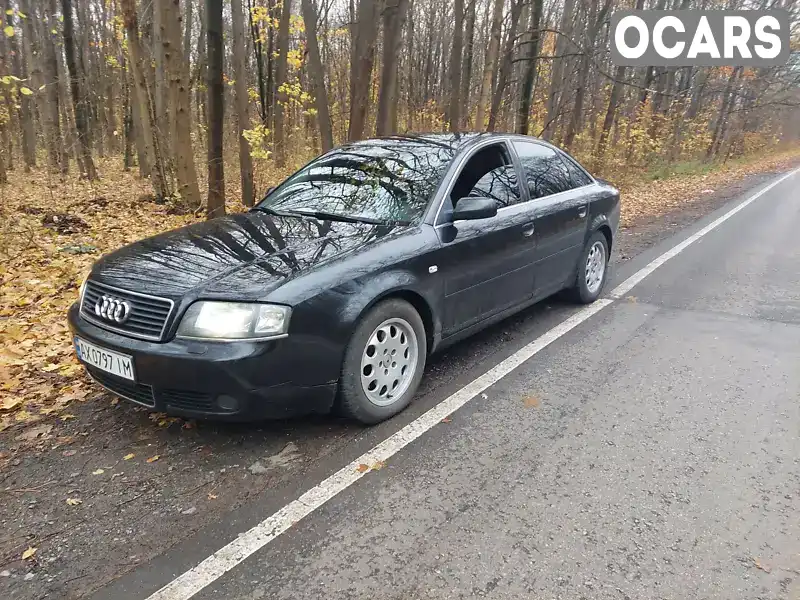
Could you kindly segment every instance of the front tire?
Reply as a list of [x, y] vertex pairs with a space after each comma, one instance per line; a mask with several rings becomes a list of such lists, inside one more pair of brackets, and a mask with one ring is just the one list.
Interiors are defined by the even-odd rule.
[[605, 235], [601, 231], [596, 231], [589, 238], [582, 252], [578, 263], [576, 280], [570, 291], [574, 300], [583, 304], [593, 303], [601, 294], [606, 284], [608, 273], [609, 249]]
[[423, 373], [427, 355], [425, 328], [421, 318], [412, 305], [402, 299], [390, 299], [380, 303], [370, 310], [359, 322], [347, 347], [343, 362], [339, 388], [339, 407], [342, 414], [365, 424], [374, 424], [389, 418], [406, 408], [418, 389]]

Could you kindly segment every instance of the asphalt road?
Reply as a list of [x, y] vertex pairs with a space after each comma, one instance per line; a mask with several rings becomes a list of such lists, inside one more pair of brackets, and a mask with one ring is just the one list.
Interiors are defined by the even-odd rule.
[[[552, 343], [468, 404], [296, 524], [193, 596], [203, 600], [335, 598], [389, 600], [467, 598], [800, 599], [800, 235], [799, 174], [774, 188], [653, 272], [632, 290]], [[101, 590], [96, 598], [144, 598], [418, 415], [483, 372], [479, 370], [447, 384], [396, 423], [382, 425], [293, 484], [225, 519]], [[692, 229], [664, 242], [615, 274], [617, 282], [692, 233]], [[530, 331], [528, 342], [578, 309], [558, 305], [540, 315], [540, 328]]]

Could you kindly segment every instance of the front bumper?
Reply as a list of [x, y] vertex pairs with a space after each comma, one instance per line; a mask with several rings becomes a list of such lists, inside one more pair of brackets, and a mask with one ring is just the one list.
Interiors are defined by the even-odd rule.
[[183, 417], [241, 421], [246, 420], [272, 419], [330, 411], [335, 397], [338, 375], [335, 366], [340, 350], [315, 340], [286, 338], [277, 340], [253, 342], [206, 342], [176, 339], [163, 343], [141, 341], [114, 333], [92, 324], [80, 317], [76, 303], [69, 309], [68, 320], [72, 334], [97, 345], [133, 357], [136, 382], [126, 380], [85, 365], [94, 380], [117, 395], [152, 410]]

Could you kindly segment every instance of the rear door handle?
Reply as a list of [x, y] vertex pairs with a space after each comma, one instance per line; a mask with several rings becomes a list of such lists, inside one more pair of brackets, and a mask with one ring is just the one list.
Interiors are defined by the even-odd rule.
[[533, 223], [526, 225], [522, 230], [522, 234], [524, 237], [528, 237], [532, 236], [535, 230], [535, 227]]
[[588, 215], [588, 210], [586, 206], [582, 207], [578, 210], [578, 214], [579, 218], [584, 218]]

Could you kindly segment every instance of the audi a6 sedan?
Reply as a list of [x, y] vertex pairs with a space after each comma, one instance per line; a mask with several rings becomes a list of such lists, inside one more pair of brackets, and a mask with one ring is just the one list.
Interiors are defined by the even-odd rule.
[[538, 139], [516, 135], [466, 134], [401, 136], [352, 143], [323, 154], [283, 182], [250, 211], [183, 227], [131, 244], [101, 258], [92, 269], [68, 315], [77, 354], [94, 380], [118, 396], [148, 408], [180, 416], [240, 420], [274, 418], [334, 410], [364, 423], [376, 423], [405, 409], [417, 390], [429, 354], [564, 288], [580, 303], [593, 302], [602, 292], [620, 213], [619, 192], [606, 182], [595, 179], [566, 153]]

